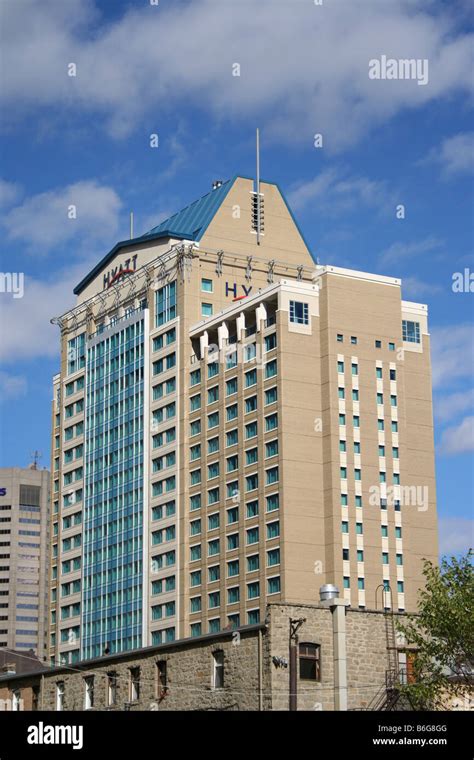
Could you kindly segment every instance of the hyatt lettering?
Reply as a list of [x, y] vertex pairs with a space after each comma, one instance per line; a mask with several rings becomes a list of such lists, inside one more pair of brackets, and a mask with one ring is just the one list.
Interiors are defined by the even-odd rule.
[[134, 256], [126, 260], [119, 266], [117, 266], [105, 273], [103, 277], [103, 285], [104, 289], [109, 288], [123, 276], [127, 274], [131, 274], [136, 271], [137, 253]]
[[[236, 282], [231, 285], [226, 281], [226, 296], [232, 294], [235, 299], [238, 297], [237, 292], [237, 286]], [[248, 296], [252, 290], [252, 286], [246, 287], [245, 285], [241, 285], [243, 292], [243, 296]]]

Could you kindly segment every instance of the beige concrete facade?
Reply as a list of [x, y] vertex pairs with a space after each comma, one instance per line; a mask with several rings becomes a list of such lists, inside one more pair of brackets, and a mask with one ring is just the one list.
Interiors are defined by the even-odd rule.
[[1, 468], [0, 473], [0, 647], [16, 650], [25, 654], [31, 649], [42, 659], [45, 653], [47, 629], [47, 609], [49, 592], [48, 581], [49, 556], [50, 504], [49, 488], [50, 474], [47, 470], [12, 468]]
[[[74, 662], [79, 658], [82, 638], [84, 498], [93, 464], [87, 461], [87, 361], [71, 365], [72, 339], [86, 332], [86, 352], [142, 318], [146, 328], [143, 345], [142, 464], [142, 586], [140, 647], [263, 621], [268, 602], [314, 604], [321, 584], [334, 582], [353, 609], [392, 607], [395, 611], [415, 610], [423, 556], [436, 561], [437, 547], [429, 337], [426, 306], [402, 301], [400, 280], [337, 268], [316, 266], [276, 185], [262, 183], [266, 224], [258, 246], [251, 221], [252, 182], [237, 178], [198, 243], [168, 239], [167, 244], [138, 242], [120, 251], [80, 292], [76, 309], [61, 317], [62, 359], [53, 401], [53, 535], [58, 537], [58, 557], [70, 564], [52, 561], [50, 657]], [[104, 276], [135, 253], [141, 266], [104, 289]], [[162, 318], [160, 300], [176, 287], [176, 306]], [[97, 634], [96, 653], [108, 646], [107, 633]], [[407, 323], [416, 340], [402, 340], [402, 319]], [[381, 583], [392, 590], [382, 597]]]

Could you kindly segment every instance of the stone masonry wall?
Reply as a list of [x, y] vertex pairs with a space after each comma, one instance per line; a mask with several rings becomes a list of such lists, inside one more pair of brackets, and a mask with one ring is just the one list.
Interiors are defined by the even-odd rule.
[[[289, 668], [276, 667], [271, 660], [274, 656], [289, 659], [289, 619], [307, 618], [298, 633], [299, 643], [308, 642], [319, 644], [321, 648], [321, 682], [301, 680], [298, 673], [298, 710], [334, 710], [334, 666], [332, 613], [329, 608], [306, 605], [269, 605], [269, 629], [267, 639], [267, 653], [265, 659], [265, 691], [272, 695], [265, 700], [266, 709], [279, 710], [288, 710], [289, 700]], [[388, 667], [385, 632], [385, 621], [383, 613], [349, 609], [346, 613], [347, 680], [348, 688], [348, 709], [359, 709], [365, 707], [385, 682], [385, 672]]]

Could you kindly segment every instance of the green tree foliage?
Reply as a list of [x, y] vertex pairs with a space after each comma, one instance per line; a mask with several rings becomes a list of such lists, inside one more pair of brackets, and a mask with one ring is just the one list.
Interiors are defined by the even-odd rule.
[[409, 649], [415, 650], [414, 657], [413, 681], [402, 689], [415, 709], [449, 709], [453, 697], [467, 699], [470, 690], [472, 698], [474, 666], [474, 570], [472, 562], [473, 553], [471, 549], [466, 556], [461, 558], [442, 559], [440, 568], [429, 561], [424, 562], [425, 587], [419, 593], [418, 614], [409, 615], [406, 621], [398, 623], [398, 628], [404, 635]]

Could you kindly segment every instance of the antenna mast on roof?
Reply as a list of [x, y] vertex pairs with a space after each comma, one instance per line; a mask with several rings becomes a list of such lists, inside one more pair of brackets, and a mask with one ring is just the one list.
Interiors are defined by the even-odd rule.
[[259, 130], [259, 127], [256, 130], [256, 194], [257, 216], [256, 235], [257, 233], [257, 245], [260, 245], [260, 231], [261, 227], [260, 212], [260, 151]]
[[38, 469], [38, 465], [39, 459], [43, 458], [42, 457], [42, 453], [37, 450], [31, 453], [31, 455], [33, 460], [30, 466], [30, 468], [36, 470]]
[[131, 211], [130, 214], [130, 239], [133, 239], [133, 234], [134, 216], [133, 211]]

